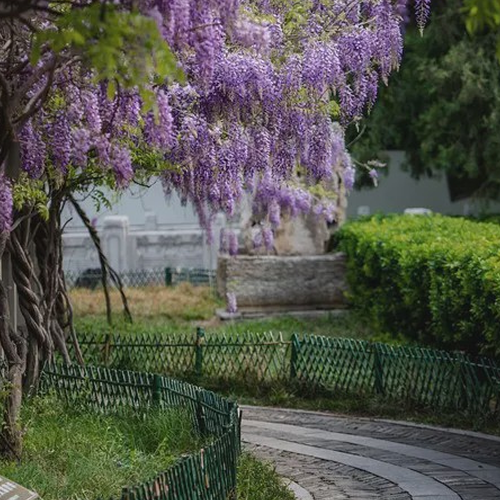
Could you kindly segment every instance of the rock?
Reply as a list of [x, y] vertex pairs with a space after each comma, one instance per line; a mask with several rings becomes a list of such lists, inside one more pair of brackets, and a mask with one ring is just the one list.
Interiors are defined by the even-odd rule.
[[344, 308], [347, 304], [344, 294], [347, 289], [346, 276], [346, 262], [345, 255], [341, 253], [332, 254], [301, 256], [251, 256], [241, 255], [234, 257], [220, 257], [218, 263], [217, 286], [219, 295], [225, 297], [229, 291], [236, 295], [238, 310], [271, 309], [275, 310], [302, 309], [321, 309]]

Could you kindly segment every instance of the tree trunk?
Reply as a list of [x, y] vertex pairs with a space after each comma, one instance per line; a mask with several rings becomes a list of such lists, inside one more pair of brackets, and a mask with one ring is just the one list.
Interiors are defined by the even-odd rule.
[[7, 371], [4, 384], [5, 396], [3, 414], [3, 423], [0, 435], [0, 452], [3, 457], [12, 460], [20, 460], [22, 452], [22, 431], [19, 420], [22, 400], [22, 389], [23, 367], [19, 364], [10, 366]]
[[[3, 276], [0, 280], [0, 341], [3, 357], [3, 363], [1, 377], [2, 385], [1, 390], [4, 395], [3, 406], [3, 420], [0, 432], [0, 453], [10, 459], [19, 459], [22, 451], [22, 435], [18, 420], [21, 408], [22, 396], [22, 379], [24, 368], [25, 353], [26, 351], [23, 339], [11, 328], [10, 321], [8, 295]], [[1, 264], [8, 235], [0, 233], [0, 262]]]

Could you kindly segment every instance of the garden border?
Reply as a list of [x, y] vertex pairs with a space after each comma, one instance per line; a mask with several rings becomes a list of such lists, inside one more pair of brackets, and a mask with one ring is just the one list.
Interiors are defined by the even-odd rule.
[[434, 408], [458, 410], [464, 413], [500, 416], [500, 368], [494, 360], [483, 357], [470, 357], [463, 353], [408, 346], [397, 346], [363, 340], [294, 334], [290, 340], [285, 340], [281, 334], [265, 333], [261, 334], [251, 333], [233, 335], [221, 334], [207, 334], [199, 327], [196, 334], [157, 335], [149, 334], [89, 334], [80, 336], [80, 344], [85, 361], [116, 368], [135, 366], [145, 367], [149, 370], [199, 382], [204, 381], [242, 382], [263, 384], [277, 382], [291, 383], [332, 393], [339, 393], [372, 395], [397, 401], [408, 401]]
[[99, 411], [118, 411], [122, 408], [134, 408], [140, 410], [155, 408], [183, 407], [188, 409], [195, 431], [209, 440], [208, 444], [196, 452], [182, 457], [173, 465], [150, 480], [123, 489], [119, 500], [217, 500], [235, 498], [237, 463], [241, 450], [240, 413], [237, 404], [213, 393], [191, 384], [155, 374], [116, 370], [102, 367], [50, 364], [44, 368], [40, 385], [40, 393], [54, 392], [67, 402], [86, 406]]

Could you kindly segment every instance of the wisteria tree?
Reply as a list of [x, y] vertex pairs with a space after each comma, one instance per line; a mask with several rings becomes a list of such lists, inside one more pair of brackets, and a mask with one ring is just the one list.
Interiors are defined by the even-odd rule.
[[[123, 190], [131, 183], [147, 181], [151, 176], [160, 176], [166, 192], [174, 191], [195, 206], [201, 222], [210, 235], [211, 222], [217, 211], [233, 214], [243, 196], [253, 196], [255, 217], [262, 228], [254, 243], [272, 247], [273, 231], [283, 218], [311, 212], [332, 221], [336, 216], [338, 197], [332, 186], [352, 187], [354, 169], [344, 143], [344, 129], [368, 111], [376, 99], [378, 86], [399, 66], [402, 54], [402, 28], [409, 0], [100, 0], [0, 1], [0, 161], [0, 254], [6, 249], [11, 260], [25, 327], [15, 332], [9, 325], [5, 286], [0, 281], [0, 337], [10, 389], [6, 398], [2, 444], [4, 452], [18, 457], [22, 439], [16, 425], [21, 398], [21, 380], [28, 391], [35, 384], [42, 364], [57, 352], [69, 363], [68, 342], [73, 342], [78, 353], [62, 271], [61, 210], [70, 202], [84, 218], [74, 194], [89, 191], [98, 199], [101, 187]], [[415, 16], [421, 28], [428, 16], [429, 0], [415, 0]]]

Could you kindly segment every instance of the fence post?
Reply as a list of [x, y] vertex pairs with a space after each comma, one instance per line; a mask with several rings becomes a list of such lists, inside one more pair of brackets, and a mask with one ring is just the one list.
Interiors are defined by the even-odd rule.
[[294, 380], [297, 375], [297, 369], [296, 365], [297, 361], [298, 350], [300, 346], [300, 341], [297, 335], [293, 333], [291, 341], [291, 347], [290, 370], [290, 380]]
[[112, 335], [111, 333], [107, 333], [104, 340], [104, 344], [102, 353], [103, 355], [103, 362], [105, 366], [109, 366], [109, 362], [111, 347], [111, 339]]
[[197, 392], [196, 418], [197, 417], [198, 428], [201, 436], [205, 436], [206, 434], [206, 430], [205, 411], [202, 403], [203, 403], [201, 399], [201, 390]]
[[172, 270], [170, 267], [166, 267], [168, 268], [165, 268], [165, 285], [168, 286], [172, 286]]
[[196, 342], [195, 365], [195, 372], [198, 377], [202, 376], [203, 354], [203, 343], [205, 335], [203, 328], [197, 326], [196, 337]]
[[384, 394], [384, 390], [383, 371], [382, 362], [380, 354], [379, 344], [373, 342], [372, 346], [372, 350], [374, 357], [374, 375], [375, 389], [376, 393], [382, 395]]
[[161, 376], [156, 374], [153, 375], [152, 384], [152, 400], [153, 406], [157, 407], [160, 405], [161, 399]]

